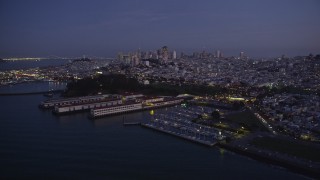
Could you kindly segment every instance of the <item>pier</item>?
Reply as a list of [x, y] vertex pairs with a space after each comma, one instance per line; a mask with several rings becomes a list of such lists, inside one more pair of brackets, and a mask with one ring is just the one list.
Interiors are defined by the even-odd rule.
[[152, 100], [156, 100], [158, 101], [152, 103], [153, 104], [149, 104], [145, 102], [140, 102], [136, 100], [130, 100], [125, 103], [112, 106], [103, 107], [97, 108], [92, 108], [90, 111], [90, 116], [93, 118], [97, 118], [107, 116], [109, 115], [120, 114], [137, 111], [144, 110], [166, 107], [176, 105], [182, 102], [183, 100], [184, 99], [171, 97], [172, 98], [161, 98], [161, 100], [157, 100], [160, 98], [151, 98], [147, 99], [152, 102]]

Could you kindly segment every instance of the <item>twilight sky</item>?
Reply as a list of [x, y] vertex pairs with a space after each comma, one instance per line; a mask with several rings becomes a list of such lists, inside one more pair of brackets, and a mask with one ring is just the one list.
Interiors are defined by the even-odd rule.
[[0, 0], [0, 57], [21, 57], [58, 55], [59, 56], [74, 56], [89, 55], [109, 57], [114, 57], [118, 51], [133, 51], [139, 48], [143, 50], [154, 50], [166, 45], [172, 50], [183, 51], [187, 53], [203, 50], [213, 52], [218, 49], [228, 56], [232, 55], [237, 56], [241, 50], [245, 52], [250, 56], [263, 57], [278, 56], [285, 54], [289, 56], [304, 55], [309, 53], [320, 54], [320, 0], [76, 0]]

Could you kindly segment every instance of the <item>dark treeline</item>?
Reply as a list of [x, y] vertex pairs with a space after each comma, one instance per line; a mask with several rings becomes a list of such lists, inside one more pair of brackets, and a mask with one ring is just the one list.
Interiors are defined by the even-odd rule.
[[[111, 74], [107, 75], [101, 75], [93, 78], [89, 77], [81, 80], [73, 80], [72, 82], [68, 83], [67, 88], [63, 95], [68, 97], [77, 96], [82, 96], [91, 95], [99, 93], [108, 93], [113, 94], [127, 92], [136, 92], [145, 94], [150, 95], [163, 95], [174, 96], [180, 94], [207, 95], [211, 96], [219, 94], [225, 94], [234, 93], [234, 89], [230, 89], [219, 86], [195, 85], [189, 84], [184, 84], [180, 85], [167, 83], [168, 82], [158, 83], [154, 83], [150, 85], [144, 85], [139, 83], [137, 79], [129, 77], [119, 74]], [[297, 87], [287, 86], [282, 87], [278, 87], [270, 88], [263, 87], [259, 89], [264, 89], [265, 93], [259, 95], [257, 98], [260, 99], [266, 96], [270, 96], [274, 94], [283, 93], [312, 94], [318, 94], [319, 96], [320, 91], [311, 91], [303, 89]]]
[[125, 91], [136, 92], [139, 90], [140, 86], [137, 80], [133, 78], [128, 78], [123, 75], [111, 74], [109, 75], [102, 75], [92, 78], [90, 77], [79, 80], [73, 80], [72, 82], [68, 83], [66, 91], [64, 92], [64, 96], [70, 96], [68, 97], [77, 96], [83, 96], [96, 94], [100, 92], [101, 93], [112, 93], [110, 94], [119, 93]]
[[66, 91], [64, 92], [64, 96], [72, 97], [73, 96], [83, 96], [95, 94], [99, 93], [110, 93], [112, 94], [126, 92], [137, 92], [145, 94], [154, 95], [175, 95], [187, 93], [197, 95], [212, 95], [220, 93], [226, 93], [228, 89], [220, 87], [211, 87], [203, 85], [175, 85], [167, 83], [157, 83], [150, 85], [145, 85], [141, 84], [134, 78], [129, 78], [124, 75], [114, 74], [107, 75], [102, 75], [92, 78], [91, 77], [80, 80], [73, 80], [72, 82], [68, 83]]

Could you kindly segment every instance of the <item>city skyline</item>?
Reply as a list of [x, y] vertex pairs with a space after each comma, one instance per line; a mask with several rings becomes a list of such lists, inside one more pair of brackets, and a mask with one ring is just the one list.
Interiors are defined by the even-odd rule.
[[85, 54], [91, 56], [116, 57], [118, 52], [134, 51], [140, 48], [145, 51], [154, 50], [165, 45], [171, 49], [175, 49], [178, 53], [183, 52], [191, 54], [195, 51], [200, 52], [204, 50], [212, 53], [219, 49], [227, 56], [238, 56], [240, 52], [244, 52], [253, 57], [275, 57], [283, 54], [288, 56], [305, 55], [311, 53], [316, 54], [320, 53], [320, 22], [316, 20], [320, 15], [317, 9], [320, 2], [315, 0], [305, 1], [296, 0], [290, 1], [286, 0], [276, 1], [255, 1], [249, 0], [238, 2], [233, 0], [223, 1], [209, 1], [205, 0], [200, 2], [188, 1], [160, 1], [162, 2], [140, 0], [134, 1], [87, 1], [81, 0], [76, 4], [72, 1], [57, 1], [53, 2], [43, 1], [0, 1], [0, 21], [2, 25], [0, 32], [0, 58], [14, 57], [47, 56], [53, 55], [62, 56], [76, 56]]

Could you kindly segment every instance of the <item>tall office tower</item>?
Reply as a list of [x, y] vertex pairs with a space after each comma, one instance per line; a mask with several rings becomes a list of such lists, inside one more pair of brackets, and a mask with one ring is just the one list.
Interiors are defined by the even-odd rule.
[[182, 52], [181, 51], [180, 58], [184, 58], [185, 54]]
[[217, 50], [216, 53], [216, 57], [219, 58], [221, 57], [221, 53], [220, 50]]
[[173, 52], [173, 57], [171, 58], [176, 59], [177, 59], [177, 54], [175, 50]]
[[140, 61], [140, 60], [137, 55], [138, 54], [135, 54], [131, 56], [131, 66], [135, 66], [139, 65]]
[[240, 54], [239, 58], [241, 59], [245, 59], [245, 55], [244, 52], [240, 52]]
[[162, 50], [163, 49], [158, 49], [157, 51], [157, 55], [160, 56], [161, 56]]
[[118, 55], [118, 60], [121, 61], [125, 58], [123, 58], [123, 53], [121, 52], [119, 52]]
[[140, 60], [142, 56], [142, 54], [140, 48], [139, 48], [137, 52], [137, 56]]
[[199, 58], [200, 56], [198, 52], [193, 52], [192, 57], [195, 58]]
[[150, 51], [150, 55], [149, 58], [156, 59], [157, 55], [156, 51], [152, 51], [154, 52]]
[[123, 62], [127, 63], [125, 64], [130, 64], [131, 60], [131, 59], [130, 55], [124, 55], [122, 56], [123, 58]]
[[139, 65], [140, 64], [140, 60], [139, 57], [135, 56], [135, 66]]
[[202, 51], [200, 55], [200, 59], [201, 57], [203, 59], [208, 57], [208, 56], [207, 52], [203, 51]]
[[143, 55], [143, 59], [148, 59], [149, 57], [149, 52], [147, 50]]
[[169, 55], [168, 48], [167, 46], [163, 46], [161, 49], [161, 55], [163, 63], [165, 63], [166, 64], [168, 60]]

